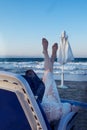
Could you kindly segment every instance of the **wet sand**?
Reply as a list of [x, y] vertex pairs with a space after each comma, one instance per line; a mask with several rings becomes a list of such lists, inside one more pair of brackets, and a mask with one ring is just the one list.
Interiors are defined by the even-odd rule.
[[[59, 93], [61, 98], [70, 99], [76, 100], [84, 102], [87, 102], [87, 82], [85, 81], [81, 82], [83, 81], [79, 82], [81, 81], [77, 82], [79, 81], [65, 81], [64, 84], [65, 85], [69, 87], [66, 89], [62, 88], [58, 88]], [[87, 109], [80, 108], [79, 113], [77, 117], [74, 130], [87, 130]], [[60, 81], [56, 80], [57, 85], [60, 85]]]

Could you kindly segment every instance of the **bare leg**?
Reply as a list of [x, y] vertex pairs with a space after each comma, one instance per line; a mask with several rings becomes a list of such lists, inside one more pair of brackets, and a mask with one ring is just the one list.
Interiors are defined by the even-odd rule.
[[43, 38], [42, 41], [43, 48], [44, 60], [44, 65], [45, 71], [51, 71], [52, 73], [53, 69], [53, 66], [49, 57], [48, 52], [48, 43], [47, 39]]
[[[45, 69], [43, 77], [43, 81], [46, 87], [45, 91], [45, 95], [51, 95], [54, 100], [59, 103], [60, 103], [60, 100], [59, 95], [57, 91], [56, 84], [53, 77], [53, 62], [52, 63], [51, 58], [49, 58], [48, 51], [48, 42], [44, 37], [42, 40], [43, 49], [44, 59], [44, 65]], [[55, 45], [51, 48], [53, 48], [52, 51], [52, 57], [53, 59], [52, 60], [54, 61], [55, 56], [57, 51], [57, 47], [56, 46], [58, 45], [53, 44]]]
[[59, 44], [55, 43], [54, 44], [52, 47], [52, 53], [51, 60], [53, 64], [57, 56], [58, 45]]

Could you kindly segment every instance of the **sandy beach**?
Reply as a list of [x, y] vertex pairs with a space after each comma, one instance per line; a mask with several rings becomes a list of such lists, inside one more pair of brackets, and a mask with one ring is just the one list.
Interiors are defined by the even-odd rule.
[[[87, 82], [85, 81], [81, 82], [83, 81], [79, 82], [81, 81], [77, 82], [79, 81], [65, 81], [64, 84], [65, 85], [69, 87], [67, 89], [61, 88], [63, 89], [59, 88], [58, 89], [59, 93], [61, 98], [70, 99], [76, 100], [84, 102], [87, 102]], [[87, 130], [87, 109], [80, 108], [79, 113], [77, 117], [74, 130]], [[60, 85], [61, 84], [59, 80], [56, 80], [57, 85]]]

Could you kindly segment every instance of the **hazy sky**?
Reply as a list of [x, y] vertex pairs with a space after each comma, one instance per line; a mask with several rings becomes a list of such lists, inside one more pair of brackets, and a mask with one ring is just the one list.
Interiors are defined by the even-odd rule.
[[87, 0], [0, 0], [0, 56], [26, 56], [28, 57], [33, 56], [37, 57], [38, 56], [43, 56], [42, 54], [42, 50], [41, 41], [42, 37], [46, 37], [48, 39], [49, 43], [49, 52], [51, 55], [51, 47], [54, 42], [58, 42], [60, 45], [60, 36], [62, 31], [65, 30], [68, 35], [70, 44], [74, 55], [76, 57], [87, 57]]

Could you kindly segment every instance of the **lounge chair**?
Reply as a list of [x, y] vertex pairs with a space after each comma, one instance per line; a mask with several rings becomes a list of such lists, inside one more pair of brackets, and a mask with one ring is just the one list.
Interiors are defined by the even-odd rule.
[[[0, 130], [70, 130], [74, 125], [74, 119], [75, 119], [78, 112], [71, 112], [67, 115], [59, 120], [58, 122], [56, 121], [52, 124], [54, 125], [50, 125], [47, 120], [44, 112], [40, 105], [36, 100], [36, 99], [33, 94], [29, 86], [29, 85], [25, 79], [21, 76], [20, 75], [7, 72], [3, 71], [0, 71]], [[62, 100], [63, 102], [65, 101], [63, 100]], [[86, 103], [85, 105], [87, 105]]]

